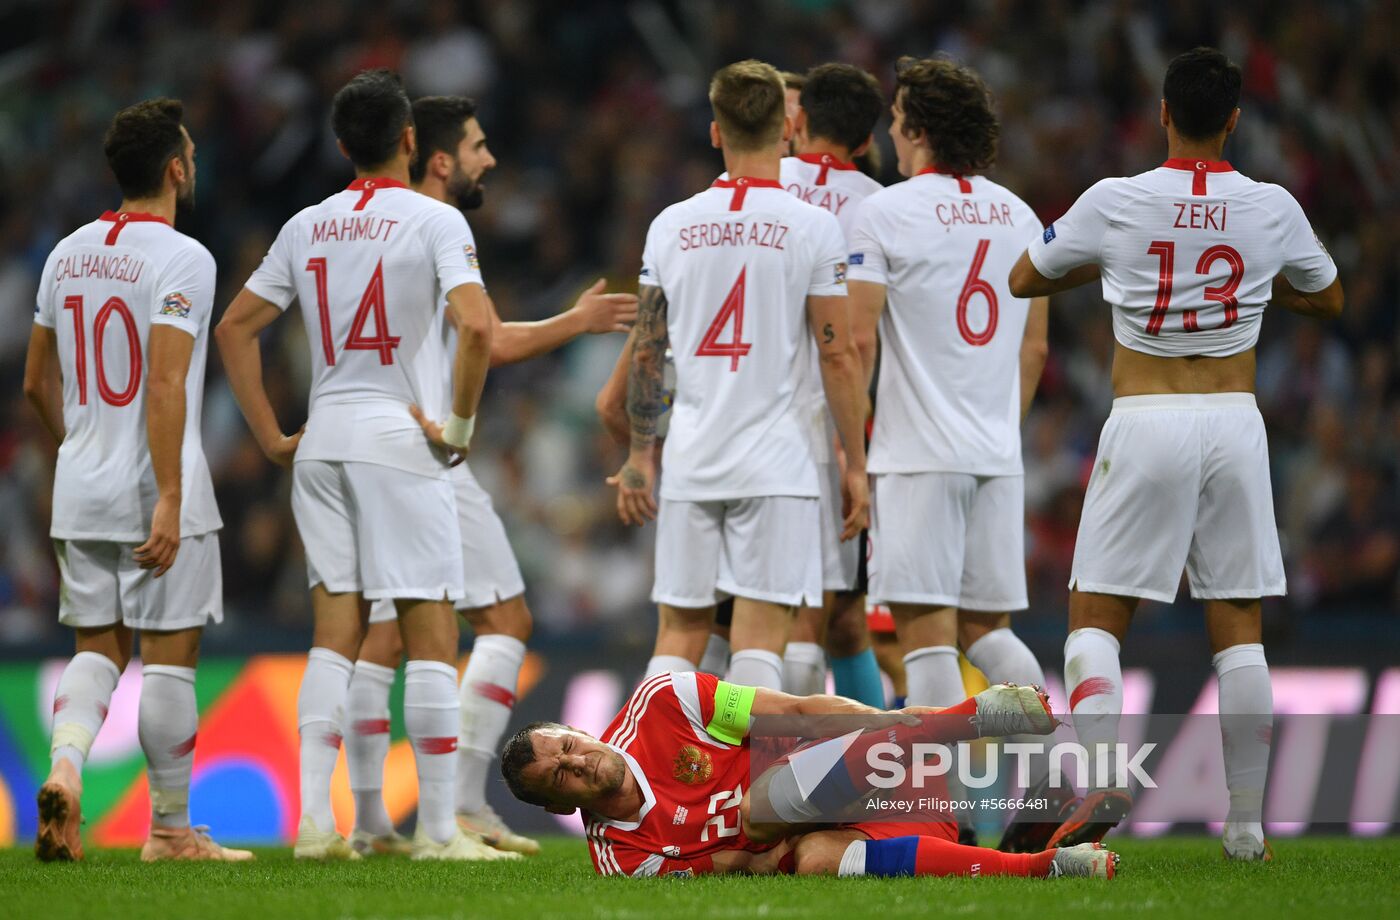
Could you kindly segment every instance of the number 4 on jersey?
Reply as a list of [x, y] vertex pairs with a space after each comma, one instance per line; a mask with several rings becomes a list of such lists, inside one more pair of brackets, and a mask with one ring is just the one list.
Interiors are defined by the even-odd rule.
[[[731, 359], [730, 372], [737, 372], [740, 358], [748, 355], [753, 343], [742, 342], [746, 276], [746, 267], [740, 273], [727, 295], [720, 309], [707, 330], [695, 354], [702, 357], [727, 357]], [[732, 318], [733, 322], [732, 339], [728, 342], [719, 342], [720, 336]]]
[[[390, 335], [387, 321], [382, 259], [377, 264], [361, 299], [344, 346], [345, 350], [378, 351], [381, 365], [393, 365], [394, 351], [399, 345], [400, 337]], [[327, 260], [323, 256], [308, 260], [306, 270], [313, 274], [316, 290], [323, 351], [327, 366], [334, 366], [336, 362], [332, 334], [327, 289]], [[365, 336], [365, 326], [372, 313], [374, 318], [376, 334], [372, 337]]]

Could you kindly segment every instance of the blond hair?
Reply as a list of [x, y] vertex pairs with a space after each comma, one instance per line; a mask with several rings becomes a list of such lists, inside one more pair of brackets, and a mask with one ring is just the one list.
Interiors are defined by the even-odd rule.
[[731, 149], [741, 151], [760, 150], [775, 144], [781, 139], [785, 116], [785, 87], [779, 72], [769, 64], [751, 59], [730, 64], [718, 71], [711, 80], [709, 96], [715, 118], [726, 145]]

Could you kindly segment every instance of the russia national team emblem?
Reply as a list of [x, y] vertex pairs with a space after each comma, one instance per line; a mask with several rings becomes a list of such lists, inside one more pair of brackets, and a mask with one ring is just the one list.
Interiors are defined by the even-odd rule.
[[181, 293], [173, 292], [164, 297], [160, 311], [161, 315], [172, 316], [179, 318], [188, 318], [192, 306], [190, 300]]
[[464, 253], [468, 264], [470, 268], [475, 270], [479, 269], [479, 259], [476, 250], [472, 244], [464, 244]]
[[838, 262], [834, 268], [834, 279], [836, 284], [845, 284], [847, 272], [847, 263], [843, 262]]
[[713, 765], [711, 757], [708, 753], [693, 745], [684, 745], [673, 760], [673, 777], [681, 782], [692, 785], [702, 784], [710, 779], [713, 773]]
[[1053, 222], [1050, 225], [1046, 227], [1043, 233], [1043, 243], [1048, 244], [1055, 239], [1056, 233]]

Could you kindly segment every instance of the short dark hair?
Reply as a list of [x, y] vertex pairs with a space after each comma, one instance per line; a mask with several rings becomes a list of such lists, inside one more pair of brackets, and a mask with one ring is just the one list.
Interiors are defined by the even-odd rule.
[[410, 176], [414, 183], [421, 182], [426, 173], [428, 159], [436, 152], [445, 152], [454, 156], [465, 134], [465, 122], [476, 115], [477, 103], [471, 98], [460, 96], [431, 96], [417, 99], [412, 103], [412, 116], [414, 121], [418, 147], [418, 156], [410, 165]]
[[1202, 46], [1177, 56], [1168, 64], [1163, 85], [1163, 96], [1172, 122], [1181, 137], [1194, 140], [1202, 140], [1216, 136], [1224, 130], [1231, 115], [1238, 105], [1241, 93], [1242, 70], [1218, 49]]
[[527, 804], [544, 807], [550, 803], [526, 788], [523, 782], [523, 770], [536, 760], [531, 734], [541, 729], [553, 729], [566, 730], [567, 727], [553, 721], [535, 721], [527, 725], [510, 738], [502, 750], [500, 767], [502, 775], [511, 793], [519, 800]]
[[131, 199], [152, 197], [160, 192], [166, 167], [172, 158], [181, 157], [185, 154], [185, 138], [181, 128], [183, 106], [181, 101], [163, 97], [144, 101], [120, 110], [114, 117], [104, 136], [104, 153], [124, 197]]
[[874, 76], [856, 66], [840, 63], [829, 63], [816, 66], [808, 72], [800, 96], [800, 104], [806, 116], [808, 135], [836, 142], [854, 151], [869, 138], [882, 112], [884, 105], [879, 84]]
[[398, 75], [386, 69], [374, 69], [359, 73], [337, 92], [332, 101], [331, 117], [333, 130], [354, 165], [361, 169], [371, 169], [390, 161], [405, 126], [412, 123], [412, 108]]
[[939, 167], [957, 173], [976, 173], [989, 167], [995, 162], [999, 135], [999, 124], [986, 83], [972, 70], [945, 58], [917, 59], [906, 55], [896, 62], [897, 97], [900, 101], [904, 115], [903, 129], [906, 137], [923, 130]]

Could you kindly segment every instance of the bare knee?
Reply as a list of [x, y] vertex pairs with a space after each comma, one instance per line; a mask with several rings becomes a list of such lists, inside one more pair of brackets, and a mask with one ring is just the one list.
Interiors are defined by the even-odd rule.
[[861, 837], [851, 832], [822, 831], [804, 835], [797, 842], [793, 849], [794, 873], [798, 875], [837, 875], [842, 858], [851, 841]]
[[391, 669], [397, 668], [402, 656], [403, 646], [397, 619], [370, 624], [359, 650], [358, 659]]
[[1010, 613], [989, 613], [977, 611], [960, 610], [958, 616], [958, 636], [960, 647], [965, 651], [987, 634], [996, 630], [1010, 627]]
[[850, 592], [835, 592], [827, 609], [829, 613], [826, 649], [831, 656], [843, 658], [862, 653], [870, 644], [863, 595]]
[[504, 635], [524, 643], [528, 642], [533, 633], [533, 619], [522, 594], [488, 607], [471, 609], [464, 612], [465, 617], [477, 636], [494, 635]]
[[124, 671], [131, 659], [133, 644], [133, 635], [131, 630], [123, 624], [118, 623], [113, 625], [94, 629], [84, 628], [75, 628], [75, 652], [93, 652], [104, 656], [115, 664], [119, 672]]
[[197, 667], [202, 631], [199, 627], [168, 632], [142, 631], [140, 638], [141, 657], [144, 664], [191, 668]]
[[1139, 598], [1080, 591], [1076, 589], [1071, 591], [1069, 611], [1069, 627], [1071, 631], [1086, 628], [1096, 628], [1108, 632], [1121, 642], [1125, 638], [1131, 620], [1139, 602]]

